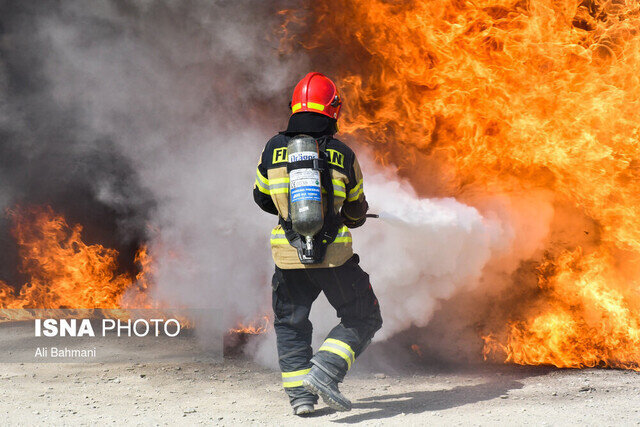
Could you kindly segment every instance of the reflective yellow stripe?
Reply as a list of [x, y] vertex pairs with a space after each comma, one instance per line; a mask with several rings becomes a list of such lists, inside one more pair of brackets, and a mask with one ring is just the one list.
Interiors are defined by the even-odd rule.
[[259, 191], [267, 195], [270, 195], [270, 193], [269, 189], [267, 189], [263, 188], [261, 183], [256, 178], [255, 184]]
[[258, 167], [256, 170], [256, 177], [255, 184], [258, 189], [263, 193], [268, 195], [270, 194], [269, 187], [269, 181], [270, 180], [266, 179], [260, 172]]
[[310, 370], [310, 368], [306, 369], [300, 370], [299, 371], [287, 372], [282, 372], [282, 378], [288, 378], [300, 375], [306, 375]]
[[284, 231], [280, 229], [273, 229], [271, 233], [270, 243], [273, 245], [282, 245], [286, 244], [288, 245], [289, 243], [285, 236]]
[[358, 191], [354, 194], [349, 196], [349, 201], [352, 201], [357, 199], [363, 192], [363, 188], [361, 186]]
[[334, 243], [345, 243], [352, 242], [352, 237], [339, 237], [334, 240]]
[[320, 111], [324, 111], [325, 107], [324, 105], [318, 103], [312, 102], [308, 102], [307, 105], [310, 108], [312, 108]]
[[330, 338], [327, 338], [323, 344], [318, 351], [325, 351], [330, 352], [337, 355], [341, 357], [346, 361], [348, 365], [348, 369], [350, 369], [351, 365], [355, 360], [355, 354], [351, 348], [348, 344], [338, 340]]
[[292, 113], [294, 113], [301, 108], [301, 103], [298, 103], [292, 106]]
[[350, 194], [348, 198], [347, 199], [349, 202], [357, 200], [359, 197], [363, 192], [363, 188], [361, 186], [357, 192], [353, 194], [350, 191], [349, 195]]
[[305, 375], [310, 371], [310, 368], [291, 372], [282, 372], [283, 383], [283, 387], [287, 388], [290, 387], [297, 387], [302, 386], [302, 380]]
[[352, 242], [352, 238], [349, 231], [348, 227], [344, 226], [342, 226], [338, 231], [337, 237], [334, 239], [334, 243], [345, 243]]
[[[285, 232], [281, 229], [273, 229], [271, 232], [270, 243], [273, 245], [287, 245], [290, 243], [285, 236]], [[347, 243], [352, 242], [352, 237], [347, 226], [342, 226], [338, 231], [337, 236], [332, 243]]]
[[[273, 245], [288, 245], [289, 241], [285, 238], [276, 238], [272, 237], [269, 242]], [[348, 237], [338, 237], [334, 239], [333, 243], [352, 243], [352, 237], [346, 236]]]
[[348, 365], [348, 369], [350, 369], [351, 365], [351, 361], [349, 356], [346, 354], [336, 349], [329, 347], [322, 346], [319, 350], [320, 351], [325, 351], [330, 352], [337, 355], [341, 357], [346, 361]]
[[258, 179], [268, 187], [269, 185], [269, 180], [263, 176], [262, 175], [260, 172], [259, 168], [258, 167], [256, 171], [257, 179]]
[[287, 177], [288, 178], [280, 178], [270, 179], [268, 182], [269, 185], [273, 185], [285, 183], [289, 183], [290, 181], [291, 180]]
[[[334, 194], [336, 196], [346, 198], [346, 189], [345, 184], [343, 181], [336, 179], [332, 179], [332, 183], [334, 187]], [[340, 191], [340, 190], [335, 188], [336, 186], [344, 191]]]
[[349, 195], [348, 196], [347, 201], [354, 201], [358, 199], [359, 195], [363, 193], [363, 181], [364, 180], [360, 179], [356, 186], [349, 191]]
[[289, 192], [289, 188], [287, 187], [283, 188], [282, 188], [271, 190], [270, 189], [270, 194], [282, 194], [287, 193]]
[[331, 338], [327, 338], [324, 343], [332, 343], [337, 345], [343, 348], [348, 351], [353, 359], [355, 360], [355, 353], [347, 343]]

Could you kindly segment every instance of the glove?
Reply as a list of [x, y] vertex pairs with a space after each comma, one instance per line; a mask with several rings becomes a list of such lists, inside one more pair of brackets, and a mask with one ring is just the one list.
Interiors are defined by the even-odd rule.
[[343, 224], [349, 228], [350, 229], [356, 228], [361, 226], [365, 223], [366, 219], [366, 216], [364, 216], [359, 219], [355, 219], [355, 220], [348, 217], [344, 212], [344, 210], [341, 210], [340, 214], [343, 219]]

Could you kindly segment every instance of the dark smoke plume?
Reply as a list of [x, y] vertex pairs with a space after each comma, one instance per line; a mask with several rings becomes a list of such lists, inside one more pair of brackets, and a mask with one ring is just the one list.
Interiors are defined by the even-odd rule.
[[[272, 2], [213, 2], [209, 1], [161, 2], [107, 1], [88, 4], [82, 1], [48, 2], [25, 1], [0, 3], [0, 207], [4, 210], [20, 205], [49, 205], [66, 216], [69, 222], [84, 225], [84, 239], [120, 250], [120, 264], [129, 268], [138, 244], [162, 235], [164, 249], [189, 255], [203, 250], [198, 243], [170, 233], [183, 233], [185, 223], [210, 239], [221, 239], [219, 231], [228, 234], [242, 209], [221, 203], [242, 187], [242, 206], [249, 206], [252, 166], [269, 133], [254, 134], [247, 140], [246, 132], [257, 129], [272, 117], [273, 105], [286, 112], [286, 96], [282, 95], [295, 78], [286, 71], [292, 67], [277, 57], [275, 35], [279, 6]], [[8, 215], [2, 215], [0, 222], [0, 279], [20, 286], [26, 279], [18, 274], [18, 260]], [[214, 272], [204, 272], [199, 280], [207, 280], [207, 289], [220, 286]], [[238, 167], [226, 167], [237, 155], [251, 160]], [[219, 225], [215, 232], [206, 225], [213, 217]], [[248, 237], [239, 232], [238, 245]], [[184, 291], [190, 284], [174, 284]], [[216, 257], [208, 248], [205, 256]], [[179, 280], [195, 281], [191, 276]], [[255, 246], [255, 237], [247, 243]]]

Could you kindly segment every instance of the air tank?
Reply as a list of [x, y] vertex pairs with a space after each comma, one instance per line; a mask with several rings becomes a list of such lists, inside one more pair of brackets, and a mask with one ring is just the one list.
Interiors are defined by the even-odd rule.
[[[310, 246], [312, 237], [322, 229], [324, 223], [320, 171], [310, 168], [299, 168], [291, 170], [289, 174], [289, 187], [290, 209], [289, 213], [293, 230], [305, 237], [308, 249], [312, 249]], [[288, 162], [292, 163], [304, 160], [319, 159], [318, 144], [313, 137], [306, 135], [298, 135], [290, 139], [287, 150]]]

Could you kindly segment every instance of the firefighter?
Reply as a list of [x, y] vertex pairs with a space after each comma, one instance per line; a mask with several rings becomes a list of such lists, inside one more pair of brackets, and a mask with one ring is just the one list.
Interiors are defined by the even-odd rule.
[[[276, 265], [272, 281], [272, 302], [274, 313], [274, 323], [283, 385], [296, 415], [312, 414], [319, 395], [330, 408], [340, 411], [349, 411], [352, 403], [340, 393], [338, 386], [382, 324], [380, 309], [369, 280], [369, 276], [359, 265], [359, 257], [352, 251], [352, 237], [349, 229], [359, 227], [365, 223], [368, 206], [363, 190], [363, 176], [354, 152], [334, 136], [342, 102], [335, 84], [321, 73], [313, 72], [306, 75], [295, 87], [290, 106], [291, 114], [287, 128], [268, 141], [259, 161], [253, 193], [255, 201], [262, 210], [278, 216], [278, 224], [271, 232], [272, 255]], [[313, 239], [318, 245], [314, 260], [302, 262], [300, 236], [291, 228], [290, 211], [287, 145], [292, 138], [302, 134], [312, 137], [317, 141], [321, 162], [316, 165], [322, 176], [322, 208], [324, 212], [324, 224], [320, 238]], [[341, 322], [331, 330], [326, 339], [314, 355], [311, 347], [312, 325], [308, 318], [312, 304], [321, 291], [336, 310]]]

